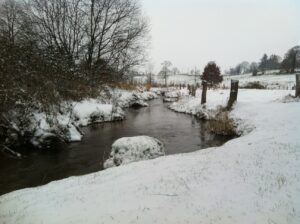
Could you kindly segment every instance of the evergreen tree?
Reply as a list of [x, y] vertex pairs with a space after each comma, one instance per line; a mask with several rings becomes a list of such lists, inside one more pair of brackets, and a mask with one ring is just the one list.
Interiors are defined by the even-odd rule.
[[268, 58], [267, 54], [264, 54], [260, 62], [259, 67], [259, 68], [262, 72], [264, 74], [267, 69], [268, 62]]
[[267, 69], [271, 69], [270, 70], [274, 69], [278, 69], [280, 68], [280, 64], [281, 58], [277, 55], [274, 54], [270, 56], [267, 63]]
[[204, 71], [202, 75], [201, 79], [207, 82], [209, 86], [213, 86], [218, 84], [222, 82], [223, 81], [223, 77], [221, 76], [220, 69], [216, 64], [215, 62], [209, 62], [204, 69]]

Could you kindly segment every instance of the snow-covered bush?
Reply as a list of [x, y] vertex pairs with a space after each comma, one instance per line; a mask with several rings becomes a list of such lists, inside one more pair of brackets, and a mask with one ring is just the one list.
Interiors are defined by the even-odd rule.
[[164, 144], [157, 139], [147, 136], [138, 136], [136, 137], [126, 137], [119, 139], [113, 143], [110, 158], [105, 161], [104, 165], [104, 169], [112, 167], [126, 164], [137, 161], [151, 159], [159, 157], [164, 155]]

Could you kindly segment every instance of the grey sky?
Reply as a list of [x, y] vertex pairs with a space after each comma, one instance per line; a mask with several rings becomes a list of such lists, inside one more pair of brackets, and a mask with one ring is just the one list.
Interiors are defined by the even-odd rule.
[[213, 60], [217, 62], [223, 70], [244, 60], [251, 61], [258, 61], [264, 52], [268, 54], [274, 53], [282, 56], [289, 48], [300, 44], [300, 0], [141, 0], [144, 10], [150, 21], [151, 27], [151, 43], [150, 56], [151, 60], [155, 65], [155, 70], [158, 70], [162, 61], [169, 60], [180, 69], [184, 71], [192, 69], [196, 66], [202, 70], [204, 65], [209, 61]]

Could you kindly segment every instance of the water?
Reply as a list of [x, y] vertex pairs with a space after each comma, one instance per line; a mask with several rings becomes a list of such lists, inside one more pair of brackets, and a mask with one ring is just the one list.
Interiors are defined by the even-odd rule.
[[123, 121], [119, 122], [106, 123], [90, 126], [83, 129], [85, 135], [81, 142], [69, 144], [56, 143], [49, 149], [38, 150], [29, 148], [22, 149], [22, 154], [26, 156], [21, 159], [13, 158], [0, 151], [0, 195], [19, 189], [42, 185], [54, 180], [62, 179], [71, 176], [87, 174], [103, 169], [102, 164], [109, 155], [112, 143], [119, 138], [141, 135], [146, 135], [158, 138], [165, 144], [167, 154], [186, 153], [213, 146], [218, 146], [226, 142], [231, 137], [218, 136], [214, 135], [207, 131], [205, 122], [199, 120], [189, 115], [174, 112], [168, 109], [161, 99], [157, 99], [149, 102], [150, 106], [138, 109], [130, 108], [127, 112], [127, 119]]

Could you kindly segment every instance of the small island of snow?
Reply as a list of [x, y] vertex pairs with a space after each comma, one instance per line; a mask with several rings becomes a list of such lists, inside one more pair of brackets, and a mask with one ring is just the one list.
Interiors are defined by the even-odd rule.
[[164, 144], [157, 139], [147, 136], [138, 136], [136, 137], [125, 137], [117, 140], [113, 143], [110, 158], [105, 161], [104, 165], [103, 165], [105, 169], [111, 167], [118, 166], [141, 160], [153, 159], [164, 155]]

